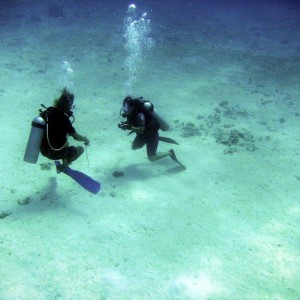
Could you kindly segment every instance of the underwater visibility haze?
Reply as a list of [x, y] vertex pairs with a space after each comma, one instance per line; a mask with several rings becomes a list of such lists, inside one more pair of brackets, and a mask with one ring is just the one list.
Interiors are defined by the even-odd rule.
[[[93, 1], [57, 0], [43, 1], [0, 0], [0, 102], [1, 183], [0, 188], [0, 300], [50, 299], [142, 300], [261, 299], [296, 300], [300, 298], [300, 167], [300, 10], [298, 1], [177, 0]], [[70, 145], [83, 148], [84, 153], [66, 169], [41, 154], [29, 163], [23, 160], [34, 120], [45, 107], [50, 107], [65, 88], [76, 96], [71, 105], [75, 127], [88, 143], [69, 138]], [[132, 151], [132, 145], [135, 135], [122, 130], [122, 102], [126, 96], [152, 101], [151, 115], [155, 120], [160, 118], [171, 126], [167, 131], [160, 130], [158, 153], [167, 153], [165, 158], [151, 162], [145, 147]], [[45, 135], [43, 126], [33, 132]], [[174, 160], [175, 153], [185, 169]]]

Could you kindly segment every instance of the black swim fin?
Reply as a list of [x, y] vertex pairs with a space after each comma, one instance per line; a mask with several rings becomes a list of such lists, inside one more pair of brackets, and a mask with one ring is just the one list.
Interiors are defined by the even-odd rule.
[[174, 140], [170, 138], [159, 136], [159, 140], [163, 142], [167, 142], [167, 143], [179, 145], [179, 143], [178, 143]]
[[185, 167], [177, 158], [173, 149], [169, 149], [171, 150], [169, 151], [171, 159], [176, 162], [184, 169], [186, 169], [186, 165]]

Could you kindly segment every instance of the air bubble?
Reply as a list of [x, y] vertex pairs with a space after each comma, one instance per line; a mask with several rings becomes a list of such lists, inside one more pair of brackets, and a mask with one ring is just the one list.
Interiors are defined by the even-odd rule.
[[135, 4], [130, 4], [128, 7], [128, 11], [134, 11], [136, 8]]
[[61, 63], [61, 71], [58, 80], [59, 85], [63, 87], [67, 87], [68, 88], [73, 87], [74, 83], [73, 85], [72, 75], [74, 71], [73, 70], [69, 62], [65, 60]]
[[127, 51], [127, 56], [125, 62], [125, 66], [128, 72], [128, 78], [124, 85], [125, 91], [125, 95], [131, 94], [133, 89], [134, 84], [136, 83], [137, 79], [138, 72], [140, 67], [143, 67], [143, 61], [146, 56], [147, 52], [153, 47], [154, 43], [153, 39], [149, 36], [151, 31], [151, 26], [150, 21], [147, 17], [147, 13], [143, 13], [139, 19], [136, 15], [136, 6], [132, 3], [128, 8], [128, 12], [125, 21], [125, 32], [124, 36], [126, 41], [125, 47]]

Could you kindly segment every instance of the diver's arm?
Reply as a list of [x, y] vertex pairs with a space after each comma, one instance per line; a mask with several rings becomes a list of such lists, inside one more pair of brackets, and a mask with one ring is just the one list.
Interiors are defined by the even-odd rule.
[[132, 124], [130, 129], [134, 132], [138, 134], [142, 134], [144, 132], [145, 128], [145, 117], [143, 113], [139, 113], [137, 116], [137, 126], [132, 126]]
[[145, 126], [141, 126], [137, 127], [136, 126], [132, 126], [131, 125], [130, 130], [138, 134], [142, 134], [144, 132], [145, 128]]
[[70, 136], [72, 136], [74, 140], [79, 141], [85, 142], [84, 143], [86, 146], [89, 145], [89, 139], [83, 136], [76, 132], [73, 132], [75, 133]]

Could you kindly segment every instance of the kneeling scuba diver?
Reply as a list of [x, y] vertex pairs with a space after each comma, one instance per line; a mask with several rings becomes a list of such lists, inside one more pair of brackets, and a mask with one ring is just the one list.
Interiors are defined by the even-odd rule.
[[[80, 146], [77, 147], [69, 146], [68, 140], [68, 136], [72, 136], [74, 140], [81, 141], [87, 146], [89, 144], [89, 140], [85, 137], [76, 132], [75, 128], [73, 126], [74, 121], [75, 121], [72, 110], [76, 106], [73, 106], [74, 99], [74, 95], [65, 88], [62, 92], [60, 98], [54, 100], [53, 106], [47, 107], [42, 105], [45, 110], [40, 110], [40, 115], [33, 120], [32, 124], [32, 128], [28, 143], [24, 157], [24, 161], [31, 163], [35, 163], [37, 162], [39, 151], [44, 156], [52, 160], [62, 159], [63, 163], [63, 166], [67, 166], [81, 156], [84, 151], [84, 148]], [[73, 118], [72, 122], [69, 118]]]
[[120, 115], [127, 120], [118, 124], [118, 127], [123, 130], [130, 130], [129, 135], [136, 132], [136, 136], [132, 144], [132, 149], [134, 150], [139, 149], [146, 145], [148, 158], [150, 161], [154, 161], [169, 157], [176, 162], [183, 168], [186, 168], [177, 158], [173, 149], [171, 149], [167, 152], [157, 152], [158, 142], [161, 141], [173, 144], [178, 144], [177, 142], [169, 138], [164, 137], [160, 137], [158, 132], [159, 130], [166, 131], [169, 129], [169, 125], [158, 113], [151, 102], [143, 99], [142, 97], [134, 99], [128, 95], [123, 101], [122, 107], [120, 111]]
[[[90, 192], [95, 193], [100, 190], [100, 184], [82, 172], [71, 169], [69, 165], [84, 153], [84, 148], [81, 146], [70, 146], [68, 142], [68, 137], [71, 136], [74, 140], [83, 142], [87, 147], [89, 144], [89, 139], [77, 133], [73, 125], [75, 119], [72, 110], [75, 106], [73, 105], [74, 101], [74, 95], [65, 88], [59, 98], [54, 101], [53, 106], [47, 107], [43, 106], [44, 110], [40, 109], [40, 115], [33, 120], [30, 134], [24, 157], [24, 161], [31, 163], [36, 163], [38, 159], [39, 153], [51, 160], [55, 161], [57, 173], [63, 172], [69, 176]], [[62, 164], [58, 161], [62, 159]], [[70, 118], [74, 119], [71, 122]]]

